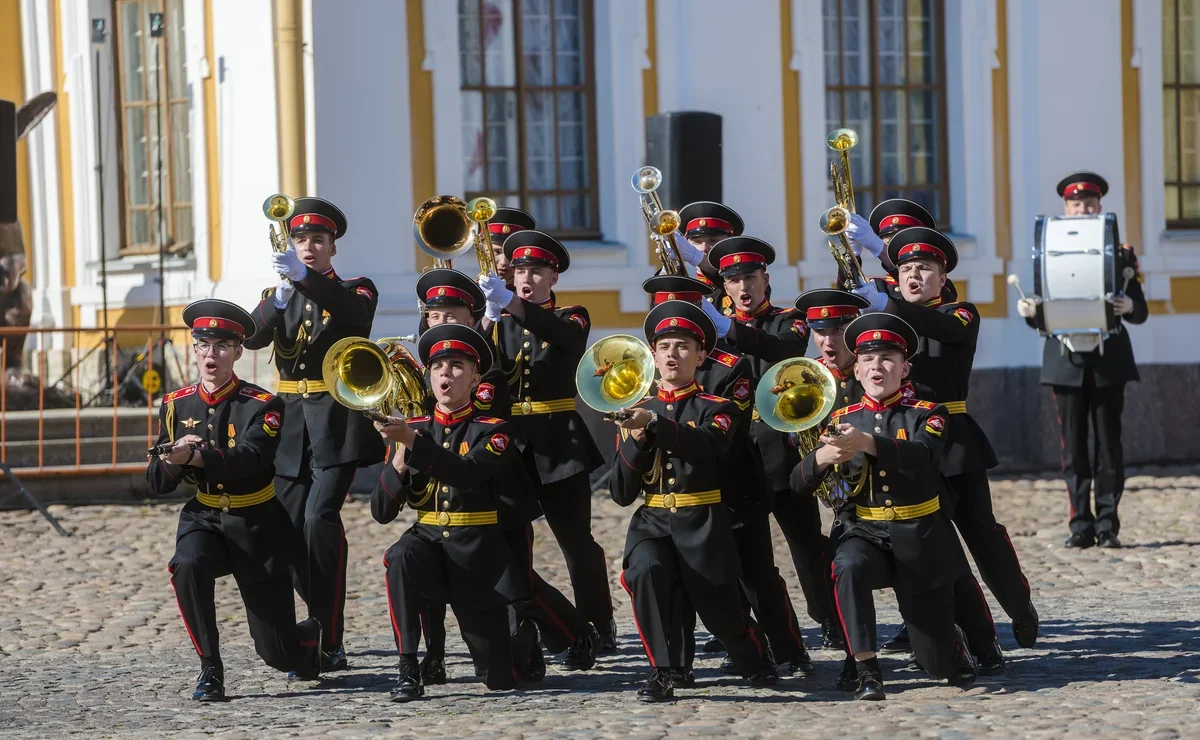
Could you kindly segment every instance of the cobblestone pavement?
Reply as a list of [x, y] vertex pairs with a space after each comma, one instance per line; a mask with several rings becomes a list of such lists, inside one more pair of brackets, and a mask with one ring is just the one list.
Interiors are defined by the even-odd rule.
[[[351, 669], [313, 684], [290, 685], [254, 656], [232, 579], [220, 581], [217, 592], [228, 686], [233, 702], [201, 706], [188, 699], [197, 666], [169, 586], [166, 565], [172, 550], [177, 506], [101, 506], [55, 510], [74, 537], [60, 538], [35, 512], [0, 513], [0, 736], [147, 736], [178, 735], [375, 737], [380, 736], [608, 737], [761, 736], [885, 736], [1200, 737], [1200, 607], [1200, 474], [1169, 472], [1131, 477], [1122, 507], [1125, 550], [1064, 550], [1066, 494], [1057, 480], [1022, 479], [993, 482], [994, 500], [1021, 557], [1042, 617], [1042, 637], [1034, 650], [1017, 649], [1004, 616], [993, 603], [1012, 675], [981, 680], [964, 692], [900, 670], [901, 660], [884, 660], [889, 700], [878, 704], [855, 703], [833, 688], [841, 656], [830, 651], [814, 650], [819, 674], [810, 680], [788, 679], [771, 689], [756, 690], [719, 674], [715, 658], [697, 660], [699, 685], [668, 707], [636, 703], [632, 692], [648, 667], [634, 631], [628, 600], [616, 581], [628, 510], [597, 498], [594, 514], [595, 532], [606, 549], [621, 633], [620, 650], [587, 674], [567, 674], [552, 666], [546, 681], [532, 690], [490, 694], [475, 682], [461, 640], [450, 637], [452, 683], [429, 688], [425, 702], [400, 706], [385, 701], [394, 676], [394, 647], [388, 627], [381, 554], [402, 529], [376, 525], [363, 502], [347, 504], [344, 517], [351, 544], [347, 630]], [[538, 525], [537, 564], [542, 575], [566, 590], [565, 568], [548, 530]], [[777, 533], [776, 551], [800, 613], [804, 613], [793, 570]], [[891, 594], [879, 594], [882, 635], [898, 621]], [[816, 626], [805, 624], [809, 644], [817, 642]]]

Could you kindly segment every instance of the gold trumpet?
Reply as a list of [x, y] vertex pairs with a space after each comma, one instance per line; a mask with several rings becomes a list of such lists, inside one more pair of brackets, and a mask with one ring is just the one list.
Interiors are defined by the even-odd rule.
[[346, 407], [366, 413], [370, 416], [399, 412], [408, 419], [424, 413], [426, 393], [423, 373], [418, 362], [401, 343], [406, 337], [387, 337], [374, 342], [364, 337], [346, 337], [332, 344], [322, 361], [322, 374], [325, 385], [335, 400]]
[[859, 138], [854, 129], [840, 128], [830, 132], [827, 137], [827, 146], [840, 154], [840, 173], [838, 167], [838, 163], [831, 163], [830, 167], [834, 190], [835, 202], [850, 212], [855, 212], [855, 205], [853, 185], [849, 155], [850, 150], [857, 145]]
[[613, 420], [621, 417], [625, 411], [643, 399], [653, 383], [655, 371], [653, 359], [649, 346], [644, 342], [630, 335], [617, 334], [601, 339], [591, 345], [577, 365], [576, 380], [579, 397], [590, 407], [603, 413], [607, 419]]
[[493, 245], [490, 234], [489, 222], [495, 215], [497, 211], [497, 204], [493, 199], [485, 197], [478, 197], [473, 199], [466, 204], [466, 217], [475, 224], [475, 237], [473, 241], [475, 247], [476, 257], [480, 267], [481, 275], [492, 274], [498, 274]]
[[639, 195], [642, 212], [650, 229], [650, 235], [655, 244], [655, 251], [661, 262], [664, 274], [675, 276], [687, 275], [683, 261], [674, 243], [672, 234], [680, 228], [680, 217], [677, 211], [663, 208], [661, 202], [656, 193], [662, 182], [662, 172], [653, 166], [645, 166], [638, 169], [632, 177], [632, 187]]
[[836, 205], [823, 213], [820, 222], [820, 228], [826, 235], [838, 237], [829, 242], [829, 248], [844, 278], [841, 287], [848, 291], [858, 288], [866, 282], [845, 232], [850, 223], [850, 214], [855, 212], [855, 201], [849, 154], [851, 149], [857, 145], [859, 138], [854, 129], [838, 128], [827, 135], [827, 146], [840, 154], [840, 162], [830, 162], [830, 172]]
[[[270, 226], [269, 236], [272, 252], [281, 253], [287, 251], [289, 227], [287, 223], [293, 214], [295, 207], [294, 200], [289, 196], [283, 193], [276, 193], [267, 197], [264, 202], [262, 208], [264, 215], [273, 222]], [[276, 231], [276, 222], [280, 231]]]

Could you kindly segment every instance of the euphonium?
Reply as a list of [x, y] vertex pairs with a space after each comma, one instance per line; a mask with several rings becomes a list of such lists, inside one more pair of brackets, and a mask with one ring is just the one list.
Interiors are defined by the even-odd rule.
[[655, 191], [660, 187], [662, 180], [662, 172], [653, 166], [645, 166], [638, 169], [632, 177], [632, 187], [639, 195], [642, 212], [650, 229], [650, 235], [655, 244], [655, 251], [661, 262], [664, 274], [676, 276], [687, 275], [683, 262], [673, 241], [673, 234], [680, 227], [680, 217], [677, 211], [664, 209]]
[[278, 223], [280, 230], [276, 231], [274, 222], [269, 228], [269, 238], [273, 252], [282, 253], [288, 249], [287, 238], [289, 231], [287, 222], [294, 213], [294, 199], [283, 193], [276, 193], [265, 199], [262, 207], [264, 215], [272, 221]]
[[387, 337], [374, 342], [362, 337], [346, 337], [334, 343], [327, 352], [322, 364], [322, 372], [324, 383], [335, 400], [348, 408], [385, 414], [398, 412], [408, 418], [424, 414], [426, 392], [422, 370], [413, 356], [401, 343], [402, 337]]
[[413, 221], [414, 236], [418, 246], [435, 259], [438, 267], [450, 267], [453, 259], [471, 250], [474, 240], [474, 228], [467, 214], [469, 204], [454, 196], [435, 196], [424, 201], [414, 214]]
[[595, 342], [584, 354], [577, 366], [576, 379], [579, 396], [590, 407], [605, 414], [608, 419], [618, 418], [621, 412], [632, 407], [644, 398], [653, 382], [655, 371], [653, 359], [649, 346], [644, 342], [630, 335], [612, 335]]

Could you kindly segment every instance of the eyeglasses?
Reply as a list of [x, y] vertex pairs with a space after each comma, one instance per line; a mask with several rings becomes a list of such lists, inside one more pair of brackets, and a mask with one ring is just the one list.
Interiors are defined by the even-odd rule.
[[216, 344], [211, 344], [198, 342], [193, 344], [195, 351], [201, 355], [213, 354], [222, 355], [228, 354], [234, 349], [234, 345], [222, 343]]

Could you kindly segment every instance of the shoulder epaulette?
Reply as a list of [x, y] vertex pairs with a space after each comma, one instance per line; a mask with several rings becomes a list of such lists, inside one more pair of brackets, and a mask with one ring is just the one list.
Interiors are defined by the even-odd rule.
[[703, 398], [707, 400], [719, 403], [726, 403], [730, 401], [720, 396], [715, 395], [706, 393], [699, 393], [697, 397]]
[[931, 409], [936, 408], [937, 404], [927, 401], [911, 398], [903, 398], [900, 402], [902, 406], [924, 409]]
[[263, 290], [261, 295], [261, 299], [265, 300], [266, 299], [273, 296], [275, 289], [274, 287], [268, 287]]
[[194, 394], [197, 391], [198, 385], [193, 385], [180, 389], [176, 390], [166, 395], [163, 399], [163, 403], [166, 404], [187, 396]]
[[407, 419], [407, 422], [410, 424], [428, 422], [432, 418], [428, 415], [424, 415]]
[[264, 402], [270, 401], [275, 396], [263, 389], [252, 385], [248, 385], [240, 390], [240, 395]]
[[862, 408], [864, 404], [860, 402], [834, 411], [831, 416], [831, 420], [847, 414], [852, 413]]
[[579, 308], [582, 306], [579, 304], [572, 304], [574, 305], [560, 306], [555, 306], [555, 310], [569, 310]]
[[729, 367], [733, 367], [741, 356], [715, 348], [709, 356], [719, 363]]
[[471, 419], [472, 423], [477, 423], [493, 425], [494, 424], [501, 423], [505, 420], [497, 417], [487, 417], [479, 416]]

